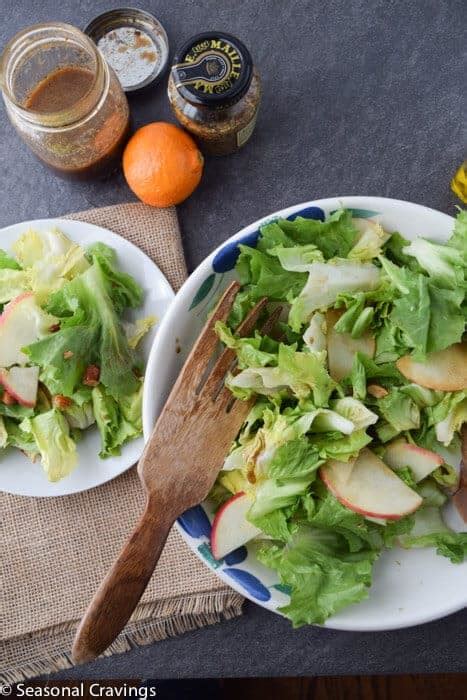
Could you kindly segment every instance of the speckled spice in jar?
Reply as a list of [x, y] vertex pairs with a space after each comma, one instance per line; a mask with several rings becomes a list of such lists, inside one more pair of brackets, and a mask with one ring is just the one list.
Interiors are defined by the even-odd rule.
[[259, 76], [254, 66], [249, 52], [242, 42], [227, 33], [210, 32], [197, 35], [186, 42], [176, 55], [169, 79], [168, 90], [169, 99], [175, 115], [182, 126], [193, 134], [206, 154], [225, 155], [239, 150], [250, 138], [254, 130], [261, 97], [261, 85]]

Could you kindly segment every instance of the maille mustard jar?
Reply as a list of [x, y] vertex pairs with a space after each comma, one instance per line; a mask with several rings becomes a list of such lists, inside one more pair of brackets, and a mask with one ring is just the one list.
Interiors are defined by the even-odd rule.
[[253, 133], [261, 97], [260, 79], [247, 48], [236, 37], [220, 32], [207, 32], [193, 37], [182, 46], [175, 57], [168, 84], [169, 99], [175, 115], [182, 126], [192, 133], [207, 154], [224, 155], [235, 152], [245, 144]]

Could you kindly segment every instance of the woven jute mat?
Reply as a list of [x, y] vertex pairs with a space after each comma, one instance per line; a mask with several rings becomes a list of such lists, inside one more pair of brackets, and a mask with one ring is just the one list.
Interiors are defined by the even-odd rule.
[[[0, 685], [71, 667], [70, 649], [76, 625], [101, 580], [130, 532], [142, 509], [145, 500], [134, 468], [103, 486], [80, 494], [55, 498], [29, 498], [0, 493]], [[121, 653], [137, 645], [145, 644], [227, 619], [241, 614], [242, 597], [224, 585], [190, 551], [176, 530], [172, 530], [155, 573], [129, 624], [106, 653]], [[157, 210], [141, 204], [125, 204], [82, 212], [69, 217], [105, 227], [130, 240], [155, 261], [176, 291], [187, 276], [175, 209]]]

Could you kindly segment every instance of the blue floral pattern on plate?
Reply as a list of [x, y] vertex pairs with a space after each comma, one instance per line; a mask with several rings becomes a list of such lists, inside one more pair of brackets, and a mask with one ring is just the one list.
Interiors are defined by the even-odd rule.
[[198, 505], [188, 510], [178, 518], [178, 522], [184, 531], [193, 538], [210, 537], [211, 531], [211, 523], [202, 506]]
[[266, 588], [258, 578], [249, 572], [238, 568], [224, 568], [224, 573], [231, 578], [243, 588], [252, 597], [260, 601], [267, 601], [271, 598], [271, 594], [268, 588]]

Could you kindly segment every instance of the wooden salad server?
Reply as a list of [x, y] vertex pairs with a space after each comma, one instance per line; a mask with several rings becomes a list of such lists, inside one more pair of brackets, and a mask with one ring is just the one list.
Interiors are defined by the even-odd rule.
[[[229, 448], [251, 408], [251, 402], [235, 400], [224, 384], [225, 375], [235, 364], [235, 351], [226, 348], [213, 365], [213, 354], [219, 342], [214, 329], [216, 321], [227, 319], [239, 287], [235, 281], [227, 289], [203, 329], [184, 365], [150, 436], [138, 465], [138, 473], [146, 493], [145, 509], [130, 538], [126, 543], [92, 599], [78, 627], [72, 649], [74, 663], [84, 663], [97, 657], [109, 646], [125, 626], [145, 590], [158, 561], [169, 532], [177, 517], [206, 498], [215, 480]], [[249, 335], [255, 327], [260, 313], [267, 304], [267, 299], [262, 299], [251, 311], [236, 331], [240, 335]], [[269, 318], [261, 330], [265, 334], [274, 326], [280, 312], [279, 308]]]

